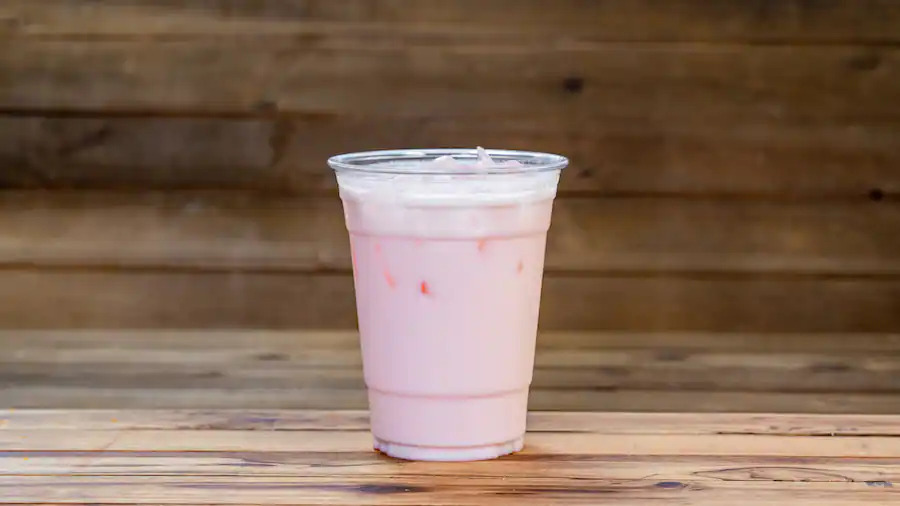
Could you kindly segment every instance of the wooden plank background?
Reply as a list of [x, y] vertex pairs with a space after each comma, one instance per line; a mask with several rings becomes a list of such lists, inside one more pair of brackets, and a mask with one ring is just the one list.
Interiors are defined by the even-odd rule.
[[789, 332], [897, 332], [900, 324], [900, 2], [889, 0], [672, 0], [493, 0], [481, 1], [397, 0], [8, 0], [0, 9], [0, 328], [352, 328], [355, 323], [347, 245], [332, 176], [323, 162], [332, 153], [374, 148], [483, 145], [559, 152], [569, 156], [549, 242], [542, 322], [544, 329]]

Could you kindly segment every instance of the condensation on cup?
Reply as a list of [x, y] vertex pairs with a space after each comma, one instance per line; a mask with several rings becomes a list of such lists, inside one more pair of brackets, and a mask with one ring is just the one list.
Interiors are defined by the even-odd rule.
[[375, 449], [401, 459], [451, 461], [491, 459], [523, 449], [528, 395], [532, 377], [546, 238], [560, 173], [569, 161], [554, 154], [480, 149], [384, 150], [334, 156], [328, 161], [336, 174], [350, 238], [363, 362]]

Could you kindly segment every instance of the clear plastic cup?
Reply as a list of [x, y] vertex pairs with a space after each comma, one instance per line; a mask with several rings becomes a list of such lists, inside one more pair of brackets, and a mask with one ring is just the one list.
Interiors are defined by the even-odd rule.
[[474, 162], [477, 151], [465, 149], [370, 151], [336, 156], [328, 161], [336, 173], [350, 237], [364, 371], [376, 449], [402, 459], [452, 461], [489, 459], [517, 451], [523, 447], [528, 394], [532, 376], [546, 237], [560, 172], [569, 162], [562, 156], [531, 152], [487, 150], [496, 163], [516, 161], [519, 165], [482, 168], [471, 165], [451, 169], [430, 162], [440, 156], [451, 156], [464, 162]]

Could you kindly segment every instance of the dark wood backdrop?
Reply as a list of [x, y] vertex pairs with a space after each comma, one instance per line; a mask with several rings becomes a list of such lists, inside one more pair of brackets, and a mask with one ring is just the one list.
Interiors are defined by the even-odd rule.
[[348, 247], [327, 155], [381, 147], [482, 146], [556, 151], [570, 157], [550, 237], [542, 319], [544, 329], [794, 332], [900, 332], [900, 1], [888, 0], [3, 0], [0, 11], [0, 328], [351, 328], [355, 323]]

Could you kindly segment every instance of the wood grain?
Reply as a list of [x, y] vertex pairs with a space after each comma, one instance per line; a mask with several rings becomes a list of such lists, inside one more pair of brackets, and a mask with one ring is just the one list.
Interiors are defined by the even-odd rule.
[[550, 4], [544, 0], [466, 0], [449, 3], [438, 0], [164, 0], [119, 0], [99, 5], [73, 0], [47, 0], [37, 3], [27, 0], [7, 0], [0, 11], [2, 34], [51, 37], [106, 36], [159, 36], [309, 34], [339, 27], [395, 35], [405, 30], [428, 33], [457, 32], [491, 34], [525, 31], [543, 36], [565, 34], [570, 37], [610, 41], [809, 42], [887, 42], [899, 40], [895, 25], [900, 18], [900, 8], [891, 0], [846, 0], [822, 2], [791, 0], [776, 2], [728, 0], [713, 4], [699, 0], [677, 0], [666, 2], [647, 0], [621, 0], [594, 2], [563, 0]]
[[[683, 411], [688, 408], [704, 413], [780, 412], [895, 414], [900, 411], [897, 394], [847, 393], [805, 393], [650, 390], [543, 389], [535, 388], [530, 394], [530, 405], [537, 409], [556, 411], [627, 410], [653, 412]], [[113, 409], [125, 406], [136, 409], [172, 408], [185, 409], [203, 408], [214, 409], [245, 406], [249, 409], [366, 409], [366, 393], [360, 389], [301, 388], [279, 389], [149, 388], [121, 388], [101, 386], [86, 387], [13, 385], [0, 388], [0, 396], [6, 405], [18, 408], [44, 408], [48, 407]]]
[[[169, 431], [135, 430], [123, 432], [80, 430], [78, 440], [72, 440], [72, 431], [47, 429], [39, 431], [0, 430], [0, 446], [6, 451], [107, 451], [111, 452], [130, 451], [197, 452], [206, 451], [241, 451], [247, 447], [266, 452], [288, 451], [307, 452], [357, 452], [371, 445], [371, 435], [360, 431], [316, 430], [314, 438], [293, 432], [271, 431], [193, 431], [183, 435]], [[665, 447], [658, 444], [658, 435], [633, 434], [625, 438], [620, 435], [539, 432], [531, 435], [531, 446], [545, 453], [602, 455], [625, 454], [640, 456], [661, 455], [714, 455], [726, 453], [739, 456], [763, 455], [789, 457], [867, 457], [876, 452], [881, 457], [900, 458], [900, 437], [861, 437], [849, 436], [820, 438], [730, 434], [726, 435], [668, 435]]]
[[[30, 477], [0, 478], [0, 490], [9, 494], [11, 503], [45, 503], [74, 496], [90, 503], [121, 501], [156, 504], [209, 504], [213, 500], [218, 504], [288, 504], [417, 505], [423, 503], [441, 505], [510, 504], [508, 495], [516, 496], [516, 504], [594, 504], [608, 494], [615, 494], [617, 504], [645, 504], [649, 500], [664, 501], [681, 500], [688, 485], [648, 480], [624, 483], [619, 480], [593, 479], [577, 480], [528, 478], [521, 480], [497, 478], [482, 480], [467, 480], [464, 486], [454, 479], [439, 480], [426, 476], [391, 481], [386, 479], [376, 481], [370, 478], [322, 479], [279, 478], [189, 477], [156, 478]], [[814, 506], [843, 506], [849, 504], [881, 504], [894, 500], [892, 488], [850, 482], [804, 483], [798, 478], [788, 483], [771, 480], [764, 485], [737, 481], [721, 481], [709, 486], [698, 486], [688, 496], [691, 505], [717, 505], [723, 502], [760, 505], [789, 500], [792, 504]], [[676, 492], [664, 489], [670, 486], [680, 490]]]
[[508, 0], [481, 2], [474, 20], [469, 2], [338, 1], [127, 1], [99, 5], [67, 0], [36, 3], [18, 0], [0, 6], [0, 32], [16, 50], [0, 53], [0, 109], [14, 116], [0, 117], [0, 186], [238, 187], [301, 192], [333, 188], [333, 181], [321, 163], [328, 154], [369, 148], [477, 144], [558, 151], [571, 156], [574, 165], [563, 181], [563, 191], [622, 193], [703, 193], [834, 196], [892, 195], [898, 191], [896, 127], [897, 79], [896, 23], [900, 9], [888, 0], [821, 2], [720, 2], [714, 6], [696, 0], [564, 2], [549, 7], [538, 0], [512, 5]]
[[[676, 352], [631, 352], [601, 351], [593, 353], [556, 352], [540, 350], [533, 379], [537, 389], [617, 391], [626, 390], [718, 391], [812, 393], [868, 392], [900, 395], [900, 357], [880, 358], [863, 356], [843, 357], [821, 354], [696, 354], [675, 361]], [[362, 368], [357, 353], [337, 357], [324, 351], [307, 357], [289, 358], [270, 366], [246, 353], [229, 361], [196, 363], [187, 358], [181, 363], [158, 363], [148, 359], [137, 362], [99, 353], [91, 361], [67, 360], [65, 355], [49, 353], [47, 359], [39, 360], [23, 351], [21, 360], [10, 363], [4, 359], [0, 382], [7, 385], [54, 386], [84, 388], [110, 386], [126, 389], [169, 389], [188, 388], [223, 390], [272, 390], [302, 388], [360, 390], [363, 386]], [[328, 365], [317, 365], [318, 358]]]
[[[67, 267], [217, 270], [231, 272], [350, 272], [349, 246], [338, 197], [298, 198], [223, 192], [138, 193], [84, 192], [0, 192], [0, 266]], [[572, 272], [619, 273], [775, 273], [855, 276], [900, 275], [900, 205], [890, 202], [770, 202], [699, 199], [684, 201], [660, 198], [622, 199], [563, 198], [556, 201], [545, 267], [550, 276]]]
[[[692, 413], [658, 413], [651, 416], [639, 413], [615, 412], [551, 412], [533, 411], [528, 414], [528, 432], [579, 433], [600, 433], [610, 435], [656, 434], [715, 435], [729, 434], [799, 436], [899, 436], [900, 429], [895, 415], [858, 414], [850, 415], [783, 414], [773, 418], [770, 414], [722, 413], [705, 413], [701, 418]], [[71, 430], [89, 428], [93, 431], [168, 430], [179, 431], [242, 430], [307, 431], [314, 430], [369, 431], [368, 411], [264, 410], [217, 409], [213, 410], [128, 410], [6, 409], [0, 412], [0, 430]]]
[[[81, 338], [84, 333], [0, 331], [2, 341], [0, 383], [12, 385], [178, 389], [184, 387], [236, 390], [309, 388], [326, 389], [359, 389], [363, 387], [361, 361], [355, 333], [337, 332], [222, 332], [168, 333], [145, 332], [147, 339], [136, 338], [129, 333], [99, 332], [92, 338]], [[606, 333], [592, 333], [592, 348], [574, 348], [566, 343], [567, 333], [544, 333], [539, 341], [534, 383], [537, 388], [569, 390], [690, 390], [810, 392], [858, 392], [889, 393], [900, 392], [900, 344], [895, 342], [898, 336], [878, 336], [885, 346], [879, 351], [859, 347], [833, 350], [818, 347], [819, 335], [781, 336], [785, 340], [807, 348], [801, 352], [790, 352], [788, 345], [764, 351], [686, 347], [660, 339], [656, 346], [615, 347]], [[352, 336], [351, 346], [341, 346], [341, 336]], [[228, 338], [230, 334], [247, 336], [244, 342]], [[725, 343], [733, 337], [722, 333], [717, 338]], [[624, 340], [628, 334], [610, 334]], [[333, 338], [337, 343], [319, 342]]]
[[[735, 481], [757, 475], [774, 479], [779, 476], [799, 479], [805, 475], [811, 482], [867, 481], [896, 482], [898, 474], [890, 465], [896, 459], [882, 458], [870, 463], [865, 459], [853, 458], [753, 456], [683, 457], [658, 455], [650, 457], [634, 456], [624, 460], [619, 456], [576, 456], [539, 459], [510, 458], [461, 470], [460, 465], [430, 464], [426, 467], [409, 463], [406, 470], [385, 459], [380, 461], [365, 454], [346, 453], [340, 466], [321, 465], [317, 453], [284, 451], [277, 454], [258, 452], [197, 452], [190, 454], [175, 452], [122, 452], [111, 453], [91, 452], [29, 452], [27, 458], [7, 458], [8, 473], [0, 476], [26, 474], [44, 476], [68, 474], [81, 467], [81, 475], [134, 477], [143, 475], [172, 476], [186, 475], [201, 476], [267, 477], [349, 477], [359, 475], [382, 478], [392, 471], [399, 477], [419, 474], [426, 469], [448, 478], [490, 478], [505, 475], [541, 479], [550, 460], [557, 471], [573, 479], [597, 478], [597, 466], [604, 466], [604, 477], [622, 480], [631, 480], [642, 477], [638, 473], [650, 464], [669, 479], [705, 482], [731, 478]], [[91, 461], [107, 468], [90, 474]], [[815, 469], [805, 474], [799, 466], [811, 466]]]
[[[329, 154], [369, 148], [479, 144], [560, 152], [571, 157], [548, 246], [542, 325], [546, 329], [614, 329], [706, 332], [665, 334], [559, 334], [539, 353], [533, 404], [545, 409], [631, 409], [721, 411], [899, 412], [896, 334], [900, 328], [900, 148], [897, 121], [900, 116], [900, 4], [889, 0], [770, 1], [538, 0], [442, 0], [123, 0], [95, 2], [11, 0], [0, 4], [0, 76], [0, 188], [98, 189], [119, 192], [0, 193], [0, 329], [349, 328], [356, 324], [346, 242], [332, 176], [322, 163]], [[152, 333], [133, 333], [113, 345], [108, 333], [79, 341], [59, 334], [0, 334], [0, 401], [13, 406], [364, 407], [358, 359], [353, 334], [341, 333], [340, 346], [323, 345], [327, 333], [293, 342], [289, 334], [169, 335], [156, 345]], [[103, 482], [100, 503], [122, 490], [123, 500], [188, 501], [176, 491], [235, 488], [234, 500], [296, 502], [275, 473], [262, 488], [176, 476], [172, 482]], [[671, 498], [672, 490], [604, 481], [564, 483], [636, 501]], [[865, 488], [851, 472], [851, 481], [812, 476], [832, 489], [797, 489], [799, 501], [822, 504]], [[740, 502], [761, 470], [693, 486]], [[596, 503], [596, 495], [511, 480], [486, 483], [487, 490], [525, 489]], [[73, 493], [93, 479], [31, 476], [20, 490], [56, 489]], [[301, 483], [325, 500], [352, 502], [343, 492], [366, 495], [365, 489]], [[789, 471], [791, 485], [773, 479], [755, 500], [770, 502], [802, 480]], [[450, 487], [450, 502], [475, 501], [467, 489]], [[415, 499], [441, 503], [438, 494]], [[201, 189], [260, 191], [252, 194]]]
[[[530, 432], [525, 452], [495, 461], [463, 464], [398, 462], [372, 453], [364, 415], [357, 412], [279, 411], [253, 412], [23, 412], [0, 412], [5, 424], [0, 430], [0, 503], [117, 502], [183, 504], [508, 504], [510, 499], [526, 504], [596, 504], [613, 495], [617, 504], [645, 504], [647, 500], [674, 501], [685, 504], [763, 504], [786, 501], [796, 504], [888, 504], [895, 495], [900, 448], [894, 428], [899, 425], [897, 417], [859, 416], [746, 415], [532, 414], [529, 422], [539, 428]], [[822, 438], [818, 432], [779, 433], [778, 427], [816, 427], [834, 436]], [[162, 423], [167, 430], [148, 430], [142, 426]], [[866, 437], [852, 436], [865, 429]]]
[[[0, 328], [84, 329], [89, 328], [201, 329], [206, 328], [354, 328], [355, 308], [351, 276], [345, 275], [270, 272], [240, 273], [144, 270], [24, 269], [0, 270]], [[541, 323], [543, 329], [661, 331], [665, 330], [791, 332], [896, 332], [900, 327], [900, 281], [894, 279], [793, 277], [667, 276], [580, 276], [546, 278], [544, 283]]]
[[[551, 332], [540, 335], [531, 400], [534, 409], [572, 410], [737, 411], [860, 413], [900, 413], [900, 383], [896, 380], [900, 369], [900, 335], [705, 335]], [[362, 408], [366, 406], [357, 336], [354, 332], [128, 331], [124, 332], [2, 331], [0, 337], [0, 404], [19, 407], [142, 408], [234, 408]], [[183, 421], [150, 421], [146, 429], [169, 429]], [[202, 423], [222, 428], [249, 428], [218, 419]], [[355, 417], [339, 423], [360, 424]], [[791, 428], [779, 427], [776, 432], [792, 432]], [[92, 420], [103, 414], [86, 414]], [[96, 429], [110, 425], [100, 421]]]
[[[732, 46], [728, 45], [699, 48], [663, 45], [546, 45], [546, 41], [472, 44], [451, 36], [422, 45], [340, 35], [302, 40], [290, 39], [249, 43], [236, 40], [163, 41], [119, 40], [88, 41], [16, 40], [15, 51], [0, 52], [0, 66], [7, 74], [0, 82], [0, 109], [170, 111], [209, 114], [271, 110], [324, 114], [349, 114], [374, 116], [485, 117], [523, 114], [523, 104], [528, 104], [528, 115], [552, 122], [564, 117], [637, 119], [697, 124], [715, 121], [724, 124], [774, 118], [785, 121], [890, 120], [898, 115], [900, 67], [896, 48]], [[574, 76], [584, 83], [574, 94], [565, 83]]]
[[[298, 348], [317, 350], [354, 351], [359, 345], [357, 330], [329, 331], [295, 330], [287, 331], [255, 330], [145, 330], [127, 329], [111, 331], [93, 330], [21, 330], [0, 330], [0, 340], [8, 350], [31, 349], [53, 349], [59, 352], [85, 350], [88, 355], [96, 351], [111, 348], [110, 343], [114, 341], [116, 350], [176, 349], [188, 355], [198, 351], [207, 352], [213, 349], [230, 350], [260, 350], [267, 352], [280, 353]], [[662, 333], [575, 331], [546, 331], [539, 334], [538, 348], [552, 350], [617, 350], [650, 349], [662, 352], [676, 350], [692, 354], [697, 352], [724, 353], [797, 353], [818, 352], [841, 356], [859, 354], [890, 355], [900, 349], [900, 334], [858, 333], [823, 333], [811, 334], [666, 332]]]
[[[260, 328], [347, 328], [356, 325], [346, 235], [337, 197], [299, 198], [220, 192], [145, 193], [79, 193], [6, 192], [0, 195], [0, 226], [6, 232], [0, 240], [0, 325], [7, 328], [188, 328], [221, 327]], [[722, 330], [822, 332], [897, 331], [897, 292], [900, 208], [890, 202], [832, 203], [646, 199], [569, 199], [558, 200], [549, 240], [542, 321], [546, 329]]]
[[254, 189], [297, 194], [335, 191], [335, 181], [324, 160], [335, 153], [395, 147], [483, 145], [564, 153], [572, 164], [563, 174], [560, 190], [565, 195], [627, 195], [638, 194], [773, 196], [780, 198], [865, 198], [875, 189], [889, 198], [900, 191], [900, 152], [895, 124], [864, 121], [794, 122], [776, 119], [759, 121], [727, 121], [727, 125], [658, 120], [650, 117], [628, 120], [617, 118], [584, 119], [573, 113], [554, 118], [539, 116], [460, 118], [419, 116], [371, 118], [367, 116], [303, 114], [288, 117], [226, 118], [78, 115], [39, 116], [0, 116], [0, 187], [177, 189], [198, 188]]

